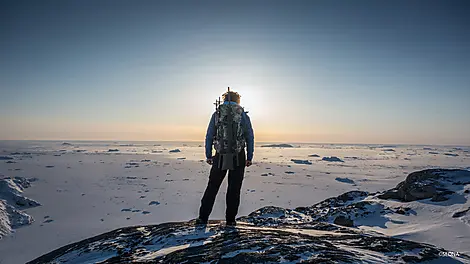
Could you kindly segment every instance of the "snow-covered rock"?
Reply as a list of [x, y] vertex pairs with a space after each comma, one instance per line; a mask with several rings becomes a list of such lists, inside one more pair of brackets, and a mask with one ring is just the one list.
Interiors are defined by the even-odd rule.
[[23, 209], [40, 205], [39, 203], [22, 195], [23, 189], [31, 186], [30, 180], [20, 177], [13, 178], [0, 179], [0, 237], [7, 235], [14, 229], [26, 225], [31, 224], [34, 220], [32, 217], [18, 209], [19, 208]]
[[8, 216], [11, 228], [14, 229], [18, 228], [22, 226], [31, 224], [35, 220], [31, 216], [20, 210], [8, 204], [5, 204], [6, 212]]
[[209, 221], [208, 225], [202, 228], [195, 227], [194, 221], [186, 222], [166, 223], [158, 225], [138, 226], [122, 228], [71, 244], [60, 248], [31, 261], [30, 264], [53, 263], [90, 263], [94, 262], [107, 263], [411, 263], [438, 260], [442, 263], [462, 263], [470, 261], [470, 257], [463, 254], [454, 258], [440, 256], [445, 250], [434, 246], [375, 234], [325, 223], [299, 224], [287, 224], [281, 227], [253, 226], [255, 225], [239, 222], [236, 227], [226, 228], [221, 221]]
[[10, 221], [9, 218], [6, 207], [6, 203], [4, 200], [0, 200], [0, 238], [4, 236], [9, 234], [11, 231]]
[[21, 209], [38, 206], [40, 205], [38, 202], [23, 196], [22, 193], [24, 188], [29, 187], [29, 183], [24, 182], [28, 180], [25, 179], [17, 178], [11, 179], [13, 178], [0, 179], [0, 199], [6, 200], [7, 204], [9, 204], [13, 206], [23, 208]]
[[435, 202], [448, 200], [448, 196], [453, 194], [459, 190], [463, 190], [463, 186], [470, 183], [470, 172], [465, 170], [433, 169], [420, 171], [411, 173], [404, 181], [399, 183], [396, 187], [378, 196], [380, 199], [393, 199], [407, 202], [431, 198]]

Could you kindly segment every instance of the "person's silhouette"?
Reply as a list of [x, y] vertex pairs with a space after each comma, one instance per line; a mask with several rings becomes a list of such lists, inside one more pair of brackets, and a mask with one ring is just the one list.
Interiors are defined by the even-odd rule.
[[[254, 134], [250, 119], [247, 114], [240, 105], [240, 95], [230, 90], [223, 95], [223, 105], [218, 106], [217, 111], [213, 114], [208, 127], [205, 141], [206, 161], [208, 164], [212, 165], [206, 190], [201, 201], [201, 206], [199, 212], [199, 216], [196, 220], [196, 224], [206, 224], [213, 207], [217, 193], [224, 178], [229, 170], [228, 183], [228, 188], [226, 198], [226, 214], [225, 216], [227, 225], [234, 225], [240, 202], [240, 195], [245, 168], [252, 165], [252, 161], [254, 149]], [[212, 156], [212, 147], [213, 143], [216, 151], [215, 156]], [[247, 149], [245, 154], [245, 144]]]

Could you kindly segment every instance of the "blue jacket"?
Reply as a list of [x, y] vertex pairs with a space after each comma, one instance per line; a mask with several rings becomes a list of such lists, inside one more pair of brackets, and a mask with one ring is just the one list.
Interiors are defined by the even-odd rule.
[[[247, 131], [245, 138], [247, 146], [247, 160], [251, 161], [253, 159], [254, 145], [254, 135], [252, 126], [251, 121], [249, 117], [246, 112], [243, 112], [241, 118], [241, 125], [244, 126], [246, 125]], [[216, 132], [215, 119], [215, 112], [212, 116], [207, 130], [205, 142], [205, 150], [206, 158], [212, 158], [212, 150], [213, 140]], [[229, 102], [227, 101], [223, 104], [237, 104], [234, 102]]]

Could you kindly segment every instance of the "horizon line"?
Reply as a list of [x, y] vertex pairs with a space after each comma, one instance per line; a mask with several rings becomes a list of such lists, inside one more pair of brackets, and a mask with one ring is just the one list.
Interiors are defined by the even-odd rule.
[[[437, 144], [407, 143], [345, 143], [317, 142], [302, 142], [280, 141], [255, 141], [255, 144], [259, 143], [284, 144], [304, 144], [327, 145], [380, 145], [393, 147], [394, 146], [451, 146], [470, 147], [470, 144]], [[57, 142], [91, 142], [95, 141], [96, 142], [193, 142], [198, 143], [205, 142], [205, 140], [112, 140], [108, 139], [104, 140], [96, 139], [87, 139], [89, 140], [81, 139], [66, 139], [68, 140], [60, 139], [0, 139], [0, 141], [34, 141]]]

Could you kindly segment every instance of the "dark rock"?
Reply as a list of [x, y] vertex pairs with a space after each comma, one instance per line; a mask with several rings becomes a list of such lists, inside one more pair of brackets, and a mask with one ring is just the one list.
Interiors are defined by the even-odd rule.
[[469, 213], [470, 209], [469, 207], [468, 209], [454, 213], [452, 217], [455, 218], [456, 218], [466, 215], [468, 211]]
[[119, 152], [119, 149], [109, 149], [108, 152]]
[[470, 193], [470, 189], [469, 191], [468, 189], [463, 192], [467, 194]]
[[320, 157], [320, 156], [316, 154], [311, 154], [313, 155], [308, 155], [308, 157]]
[[390, 199], [395, 199], [397, 200], [401, 199], [401, 198], [398, 193], [398, 191], [394, 190], [390, 190], [385, 192], [384, 193], [377, 196], [378, 198], [387, 200]]
[[439, 193], [437, 193], [432, 197], [431, 201], [435, 202], [439, 202], [448, 200], [449, 198], [446, 196], [452, 194], [455, 192], [446, 190]]
[[334, 220], [334, 224], [335, 224], [348, 227], [353, 227], [354, 225], [353, 219], [352, 221], [351, 219], [344, 217], [346, 216], [339, 215], [341, 216], [337, 216]]
[[175, 153], [182, 152], [178, 149], [173, 149], [175, 150], [170, 150], [169, 153]]
[[405, 215], [406, 214], [405, 210], [404, 210], [401, 208], [400, 208], [394, 212], [398, 213], [396, 214], [400, 214]]
[[432, 185], [417, 186], [415, 185], [416, 186], [411, 186], [404, 195], [405, 195], [405, 200], [410, 201], [425, 199], [430, 198], [436, 195], [437, 195], [437, 191], [435, 187]]

